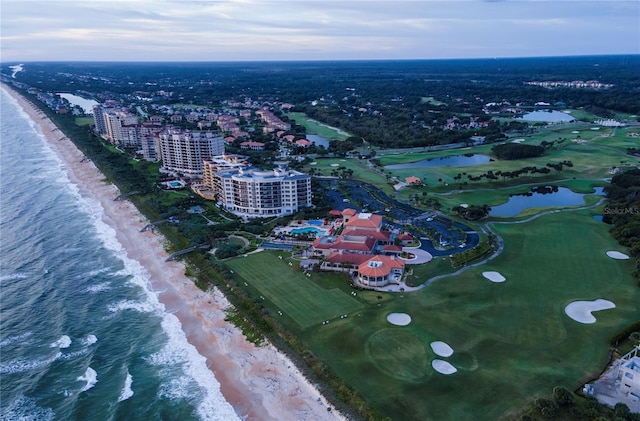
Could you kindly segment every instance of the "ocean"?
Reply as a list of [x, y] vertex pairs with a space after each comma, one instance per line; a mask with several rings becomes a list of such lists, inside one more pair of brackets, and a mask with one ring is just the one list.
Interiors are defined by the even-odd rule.
[[0, 89], [0, 328], [0, 420], [238, 420], [236, 413], [220, 392], [220, 385], [206, 365], [205, 359], [188, 343], [177, 318], [168, 312], [151, 289], [147, 272], [138, 262], [127, 258], [112, 229], [102, 221], [102, 209], [98, 203], [81, 197], [77, 189], [68, 179], [59, 160], [35, 125], [4, 90]]

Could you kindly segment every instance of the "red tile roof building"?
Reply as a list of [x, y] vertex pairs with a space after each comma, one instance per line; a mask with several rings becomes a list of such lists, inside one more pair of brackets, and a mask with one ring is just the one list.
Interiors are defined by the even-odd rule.
[[362, 285], [376, 287], [381, 287], [400, 280], [404, 270], [405, 262], [393, 256], [386, 256], [380, 255], [373, 257], [365, 262], [361, 263], [358, 267], [357, 279]]

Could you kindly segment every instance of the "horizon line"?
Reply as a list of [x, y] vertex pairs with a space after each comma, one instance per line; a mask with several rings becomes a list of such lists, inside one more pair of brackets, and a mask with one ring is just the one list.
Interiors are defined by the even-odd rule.
[[111, 63], [130, 63], [143, 64], [166, 63], [293, 63], [314, 62], [318, 63], [339, 62], [379, 62], [408, 61], [445, 61], [468, 60], [507, 60], [530, 59], [565, 58], [612, 57], [640, 57], [640, 53], [625, 53], [605, 54], [602, 53], [598, 54], [557, 55], [539, 56], [514, 56], [492, 57], [461, 57], [439, 58], [362, 58], [346, 59], [342, 58], [330, 59], [274, 59], [230, 60], [176, 60], [172, 61], [160, 60], [78, 60], [74, 59], [66, 60], [29, 60], [3, 61], [0, 66], [17, 64], [36, 63], [102, 63], [106, 64]]

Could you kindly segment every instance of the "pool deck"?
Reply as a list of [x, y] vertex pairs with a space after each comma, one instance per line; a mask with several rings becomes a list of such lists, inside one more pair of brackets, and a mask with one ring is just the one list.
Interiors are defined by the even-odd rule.
[[[298, 230], [311, 229], [321, 231], [323, 236], [332, 228], [337, 229], [335, 222], [331, 221], [327, 224], [322, 223], [322, 225], [318, 224], [312, 224], [307, 221], [302, 221], [302, 223], [298, 223], [297, 221], [293, 221], [288, 225], [284, 227], [278, 227], [274, 229], [275, 235], [284, 234], [291, 234], [292, 231], [298, 229]], [[318, 221], [317, 219], [312, 221]]]

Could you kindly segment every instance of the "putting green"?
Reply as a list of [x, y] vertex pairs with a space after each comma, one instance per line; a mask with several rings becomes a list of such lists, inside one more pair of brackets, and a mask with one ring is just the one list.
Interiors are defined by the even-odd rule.
[[423, 343], [413, 334], [409, 332], [395, 328], [396, 329], [384, 329], [376, 332], [366, 341], [366, 353], [369, 358], [380, 371], [388, 376], [404, 382], [414, 383], [426, 380], [431, 374], [428, 370], [429, 364]]

